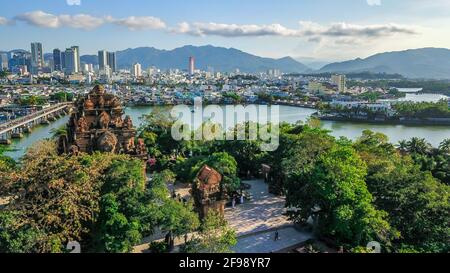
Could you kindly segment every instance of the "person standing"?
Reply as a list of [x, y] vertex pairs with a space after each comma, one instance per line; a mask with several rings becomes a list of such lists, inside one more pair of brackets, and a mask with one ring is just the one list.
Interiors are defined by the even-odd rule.
[[274, 241], [278, 241], [280, 239], [279, 236], [279, 232], [277, 229], [275, 232], [275, 236]]

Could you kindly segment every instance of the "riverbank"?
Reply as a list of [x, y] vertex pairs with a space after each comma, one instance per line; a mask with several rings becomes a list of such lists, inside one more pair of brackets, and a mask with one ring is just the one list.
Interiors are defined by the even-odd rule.
[[418, 126], [416, 125], [423, 126], [450, 126], [450, 118], [427, 118], [423, 119], [415, 118], [399, 118], [389, 119], [379, 118], [369, 119], [366, 117], [351, 117], [331, 116], [327, 116], [314, 114], [311, 116], [317, 118], [323, 121], [336, 121], [340, 122], [363, 123], [375, 124], [388, 125], [411, 125]]
[[[318, 105], [313, 103], [281, 102], [273, 102], [271, 103], [263, 101], [258, 102], [236, 103], [223, 103], [203, 102], [203, 106], [214, 105], [232, 105], [239, 106], [244, 105], [242, 106], [251, 105], [264, 105], [271, 106], [275, 105], [284, 106], [288, 106], [302, 108], [314, 109], [318, 110]], [[126, 107], [170, 107], [180, 105], [194, 106], [194, 102], [176, 103], [169, 103], [163, 104], [150, 102], [148, 103], [126, 103]]]

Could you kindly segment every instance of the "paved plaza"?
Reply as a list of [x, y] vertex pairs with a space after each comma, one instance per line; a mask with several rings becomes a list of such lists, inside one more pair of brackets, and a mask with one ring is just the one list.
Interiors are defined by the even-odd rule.
[[[238, 243], [232, 250], [237, 253], [264, 253], [277, 252], [296, 246], [305, 241], [312, 238], [312, 234], [305, 232], [301, 232], [295, 229], [287, 217], [282, 214], [285, 212], [285, 198], [268, 193], [268, 185], [261, 180], [242, 181], [252, 186], [249, 192], [252, 196], [252, 200], [243, 204], [236, 204], [235, 208], [230, 207], [225, 209], [225, 217], [230, 227], [237, 231]], [[183, 184], [172, 185], [171, 183], [168, 187], [170, 191], [174, 190], [183, 198], [190, 198], [189, 185]], [[164, 238], [164, 234], [157, 232], [150, 238], [146, 238], [142, 244], [135, 247], [135, 252], [144, 252], [148, 251], [148, 242], [156, 239], [160, 239]], [[278, 230], [280, 239], [275, 242], [275, 230]], [[175, 246], [183, 243], [183, 239], [176, 239]]]
[[225, 211], [225, 216], [230, 226], [236, 230], [238, 236], [241, 236], [254, 233], [276, 228], [290, 224], [287, 217], [282, 214], [285, 212], [284, 203], [285, 205], [285, 198], [273, 195], [268, 192], [268, 185], [261, 180], [242, 181], [252, 186], [249, 191], [253, 196], [253, 201], [242, 204], [238, 204], [235, 208], [227, 208]]
[[295, 228], [291, 227], [286, 227], [278, 230], [279, 234], [279, 240], [275, 241], [275, 231], [271, 231], [259, 233], [252, 235], [245, 236], [238, 239], [238, 243], [233, 247], [233, 251], [237, 253], [267, 253], [276, 252], [287, 249], [300, 244], [310, 239], [312, 239], [312, 235], [309, 233], [298, 232]]

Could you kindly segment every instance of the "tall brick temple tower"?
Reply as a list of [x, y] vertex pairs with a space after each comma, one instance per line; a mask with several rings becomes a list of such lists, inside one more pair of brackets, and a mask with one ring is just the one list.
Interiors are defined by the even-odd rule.
[[77, 100], [74, 110], [67, 126], [67, 135], [59, 138], [58, 150], [61, 154], [66, 153], [76, 154], [81, 153], [91, 153], [96, 151], [120, 154], [128, 154], [134, 157], [145, 160], [147, 157], [147, 150], [142, 139], [135, 141], [137, 132], [133, 125], [131, 118], [127, 115], [123, 120], [124, 111], [119, 98], [111, 94], [106, 93], [103, 86], [98, 85], [93, 88], [91, 92], [84, 97]]

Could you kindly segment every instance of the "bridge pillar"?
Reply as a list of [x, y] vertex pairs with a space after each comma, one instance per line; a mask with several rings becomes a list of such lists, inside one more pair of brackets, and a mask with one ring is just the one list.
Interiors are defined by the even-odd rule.
[[30, 123], [24, 126], [23, 129], [23, 133], [27, 133], [27, 134], [31, 133], [33, 124], [30, 122]]
[[11, 136], [12, 139], [18, 139], [23, 138], [22, 129], [23, 128], [19, 127], [17, 128], [16, 128], [12, 131]]
[[11, 140], [8, 137], [8, 133], [3, 133], [5, 134], [1, 134], [0, 137], [0, 144], [3, 145], [9, 145], [11, 144]]
[[43, 117], [41, 120], [40, 124], [43, 125], [49, 125], [50, 123], [48, 119], [48, 117]]
[[53, 114], [49, 114], [47, 117], [47, 119], [49, 122], [53, 122], [57, 120], [56, 119], [54, 115]]

